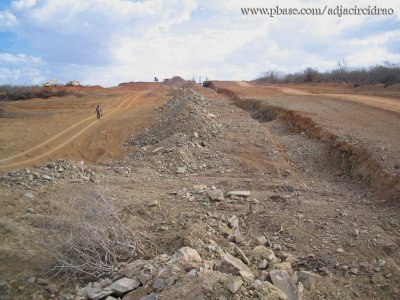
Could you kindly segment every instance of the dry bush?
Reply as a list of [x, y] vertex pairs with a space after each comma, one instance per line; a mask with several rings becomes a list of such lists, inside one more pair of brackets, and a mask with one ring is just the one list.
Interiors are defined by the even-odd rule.
[[72, 94], [72, 92], [61, 88], [54, 88], [34, 86], [20, 86], [4, 85], [0, 85], [0, 101], [5, 101], [26, 100], [36, 98], [40, 98], [47, 99], [51, 97], [61, 97]]
[[281, 83], [281, 81], [285, 78], [285, 74], [283, 72], [273, 71], [269, 71], [265, 72], [260, 76], [258, 80], [262, 82], [274, 84]]
[[106, 276], [112, 276], [121, 262], [129, 263], [137, 256], [138, 242], [137, 236], [131, 231], [126, 226], [120, 219], [116, 210], [106, 196], [106, 189], [98, 186], [97, 190], [86, 191], [83, 196], [75, 195], [66, 201], [62, 202], [58, 214], [46, 227], [52, 232], [40, 243], [54, 257], [56, 262], [50, 273], [57, 275], [63, 275], [70, 279], [77, 278], [97, 279]]

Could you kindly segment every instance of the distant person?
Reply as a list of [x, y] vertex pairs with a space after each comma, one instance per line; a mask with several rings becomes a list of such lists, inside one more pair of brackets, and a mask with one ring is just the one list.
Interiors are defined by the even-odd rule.
[[98, 119], [99, 121], [102, 115], [102, 111], [100, 106], [99, 103], [96, 107], [97, 120]]

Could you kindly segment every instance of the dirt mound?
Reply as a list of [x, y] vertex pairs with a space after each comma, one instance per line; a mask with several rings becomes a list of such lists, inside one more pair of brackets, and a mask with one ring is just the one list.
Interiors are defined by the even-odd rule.
[[131, 81], [129, 82], [120, 83], [118, 86], [119, 87], [130, 85], [133, 85], [137, 82]]
[[174, 97], [163, 105], [157, 108], [160, 114], [158, 121], [154, 126], [143, 135], [130, 141], [133, 146], [141, 147], [141, 153], [135, 154], [134, 158], [139, 159], [147, 159], [152, 161], [157, 164], [159, 170], [164, 171], [169, 173], [173, 172], [184, 173], [191, 172], [222, 166], [226, 160], [223, 155], [208, 148], [211, 141], [216, 139], [222, 134], [222, 126], [218, 123], [216, 115], [208, 112], [206, 108], [214, 105], [188, 86], [174, 91]]
[[131, 91], [140, 90], [148, 90], [157, 89], [160, 85], [159, 83], [153, 82], [135, 82], [131, 81], [133, 82], [121, 83], [115, 88], [118, 90], [127, 90]]
[[211, 102], [210, 102], [200, 95], [196, 93], [190, 88], [175, 91], [175, 96], [157, 109], [162, 113], [161, 118], [146, 134], [142, 136], [138, 142], [139, 146], [154, 145], [176, 134], [181, 134], [191, 137], [196, 131], [202, 139], [208, 139], [213, 136], [217, 135], [219, 131], [215, 120], [215, 116], [207, 114], [206, 107], [211, 105]]
[[173, 78], [169, 79], [164, 79], [163, 83], [169, 86], [178, 87], [182, 87], [187, 83], [186, 80], [185, 80], [179, 76], [174, 76]]

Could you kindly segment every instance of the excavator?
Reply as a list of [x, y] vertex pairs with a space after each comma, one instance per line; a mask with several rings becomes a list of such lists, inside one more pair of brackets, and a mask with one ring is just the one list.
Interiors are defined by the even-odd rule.
[[50, 80], [44, 83], [43, 86], [46, 87], [52, 87], [57, 86], [59, 85], [57, 80], [55, 79], [51, 80]]

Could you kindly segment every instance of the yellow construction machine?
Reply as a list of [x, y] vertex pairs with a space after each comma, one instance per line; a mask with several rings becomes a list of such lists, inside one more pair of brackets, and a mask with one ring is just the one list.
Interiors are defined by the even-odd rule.
[[57, 86], [59, 85], [57, 80], [53, 79], [54, 80], [50, 80], [44, 83], [43, 86], [46, 87], [52, 87]]

